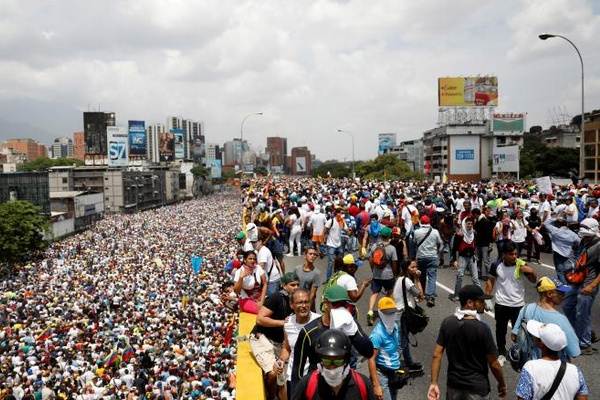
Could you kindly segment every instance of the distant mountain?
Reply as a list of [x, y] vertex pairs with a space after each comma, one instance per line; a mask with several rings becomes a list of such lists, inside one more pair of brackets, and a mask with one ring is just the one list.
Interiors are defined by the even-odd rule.
[[83, 119], [82, 112], [74, 107], [62, 104], [22, 98], [24, 99], [0, 99], [0, 141], [12, 138], [33, 138], [45, 144], [50, 144], [54, 138], [61, 136], [71, 137], [74, 131], [83, 130]]

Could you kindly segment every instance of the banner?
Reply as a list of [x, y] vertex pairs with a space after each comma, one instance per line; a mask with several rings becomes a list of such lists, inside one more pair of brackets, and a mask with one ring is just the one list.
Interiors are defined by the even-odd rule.
[[161, 162], [168, 161], [173, 161], [174, 151], [174, 137], [173, 133], [169, 132], [163, 132], [159, 134], [159, 157]]
[[496, 147], [496, 145], [493, 149], [493, 173], [514, 172], [519, 172], [519, 148], [518, 144], [513, 146]]
[[484, 76], [482, 77], [458, 77], [438, 78], [438, 105], [441, 107], [448, 107], [457, 106], [461, 107], [480, 106], [498, 106], [498, 86], [497, 77], [493, 76]]
[[296, 157], [296, 172], [297, 174], [306, 173], [306, 158], [304, 157]]
[[396, 146], [396, 134], [394, 133], [380, 133], [378, 136], [378, 155], [381, 155], [385, 153], [391, 149], [392, 147]]
[[201, 272], [201, 268], [203, 260], [203, 258], [199, 256], [193, 255], [191, 257], [191, 262], [193, 273], [197, 275]]
[[169, 131], [173, 134], [174, 138], [174, 155], [175, 159], [183, 159], [184, 157], [184, 133], [182, 129], [172, 129]]
[[545, 177], [536, 178], [536, 183], [537, 189], [540, 193], [551, 194], [553, 193], [552, 186], [552, 184], [549, 176], [545, 176]]
[[475, 175], [480, 173], [480, 140], [479, 136], [471, 135], [453, 135], [449, 137], [449, 155], [450, 159], [449, 164], [449, 175]]
[[494, 113], [493, 116], [492, 127], [492, 131], [496, 134], [522, 134], [525, 129], [525, 113]]
[[122, 167], [128, 165], [128, 135], [124, 127], [107, 127], [108, 157], [108, 167]]
[[128, 121], [129, 131], [129, 152], [130, 156], [146, 156], [147, 152], [146, 134], [144, 121], [133, 121]]
[[214, 160], [212, 161], [211, 172], [211, 178], [216, 179], [220, 179], [222, 176], [222, 164], [221, 160]]

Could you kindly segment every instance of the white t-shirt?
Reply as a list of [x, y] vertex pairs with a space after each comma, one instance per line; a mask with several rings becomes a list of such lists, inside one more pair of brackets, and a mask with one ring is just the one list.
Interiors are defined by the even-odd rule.
[[550, 203], [546, 200], [545, 201], [541, 203], [539, 207], [538, 214], [542, 220], [543, 223], [544, 219], [544, 214], [547, 210], [548, 214], [548, 218], [550, 216], [551, 208], [551, 207]]
[[404, 226], [405, 230], [407, 233], [411, 231], [413, 227], [412, 221], [411, 210], [410, 210], [408, 205], [402, 208], [401, 216], [404, 222]]
[[329, 229], [326, 242], [326, 245], [335, 248], [341, 247], [341, 228], [338, 222], [334, 217], [327, 221], [325, 226]]
[[[267, 275], [268, 282], [274, 282], [280, 279], [280, 273], [278, 268], [274, 261], [271, 251], [267, 247], [263, 245], [260, 249], [257, 255], [257, 264], [265, 263], [265, 267], [262, 267]], [[269, 277], [269, 271], [271, 272]]]
[[[533, 393], [532, 397], [526, 396], [534, 400], [540, 400], [550, 388], [561, 364], [561, 360], [550, 360], [538, 359], [526, 362], [521, 373], [517, 387], [517, 395], [524, 394], [522, 395]], [[578, 393], [587, 394], [588, 388], [579, 369], [575, 365], [568, 363], [563, 377], [552, 399], [574, 399]]]
[[[296, 323], [296, 316], [297, 315], [293, 314], [288, 318], [284, 324], [284, 331], [287, 336], [288, 343], [291, 350], [290, 355], [287, 366], [287, 380], [291, 380], [291, 376], [294, 357], [294, 348], [300, 331], [305, 325], [314, 320], [320, 317], [321, 315], [310, 311], [309, 319], [306, 323], [302, 324]], [[304, 374], [308, 373], [309, 364], [306, 362]]]
[[337, 279], [336, 284], [345, 288], [347, 292], [348, 291], [351, 291], [358, 290], [358, 288], [356, 280], [353, 276], [347, 273], [346, 273], [344, 274], [343, 274]]
[[[249, 297], [246, 292], [246, 290], [252, 290], [258, 282], [260, 285], [261, 277], [266, 273], [260, 265], [256, 265], [254, 273], [243, 278], [242, 285], [242, 289], [240, 293], [240, 298], [247, 298]], [[237, 282], [240, 278], [241, 272], [244, 267], [242, 266], [235, 271], [234, 278], [234, 282]]]
[[516, 243], [521, 243], [525, 242], [527, 234], [526, 224], [525, 224], [524, 220], [520, 221], [515, 219], [512, 223], [514, 228], [512, 235], [512, 241]]
[[403, 311], [405, 307], [402, 286], [402, 281], [405, 280], [407, 302], [410, 307], [415, 307], [415, 301], [414, 297], [411, 292], [411, 288], [416, 286], [410, 278], [400, 277], [396, 280], [396, 282], [394, 286], [392, 295], [396, 304], [396, 307], [399, 312]]
[[515, 278], [514, 274], [516, 266], [505, 266], [501, 261], [496, 267], [492, 266], [490, 274], [495, 277], [494, 293], [495, 301], [498, 304], [510, 307], [521, 307], [525, 305], [525, 288], [522, 281], [527, 278], [522, 274], [519, 279]]
[[[567, 222], [578, 222], [578, 210], [575, 201], [572, 202], [572, 203], [568, 205], [566, 210], [567, 214], [566, 218]], [[573, 213], [570, 216], [569, 213]]]
[[311, 216], [310, 221], [311, 226], [312, 224], [313, 230], [313, 235], [322, 235], [324, 232], [325, 225], [326, 219], [325, 215], [322, 213], [315, 213]]

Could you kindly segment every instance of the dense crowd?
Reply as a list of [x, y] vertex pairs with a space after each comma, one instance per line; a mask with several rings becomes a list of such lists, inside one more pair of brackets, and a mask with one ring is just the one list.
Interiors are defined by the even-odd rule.
[[[230, 240], [239, 220], [239, 203], [234, 196], [210, 197], [130, 215], [109, 215], [91, 229], [51, 245], [43, 259], [19, 268], [15, 275], [1, 283], [0, 316], [0, 397], [22, 399], [78, 398], [153, 399], [187, 398], [198, 399], [233, 399], [235, 395], [235, 377], [236, 346], [233, 338], [236, 327], [236, 304], [229, 295], [232, 290], [222, 266], [235, 250]], [[191, 256], [202, 256], [201, 272], [195, 274], [191, 266]]]

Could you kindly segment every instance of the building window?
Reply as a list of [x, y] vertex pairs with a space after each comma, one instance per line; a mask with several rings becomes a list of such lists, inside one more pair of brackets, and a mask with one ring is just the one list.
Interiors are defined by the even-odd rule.
[[68, 182], [68, 178], [64, 177], [62, 179], [62, 183], [65, 184], [69, 183]]

